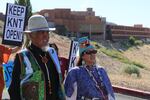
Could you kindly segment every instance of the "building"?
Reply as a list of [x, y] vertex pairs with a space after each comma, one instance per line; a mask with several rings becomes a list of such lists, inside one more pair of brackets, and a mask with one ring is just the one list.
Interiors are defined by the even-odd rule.
[[144, 25], [140, 24], [137, 24], [139, 25], [130, 26], [118, 25], [107, 25], [106, 30], [107, 30], [106, 33], [106, 39], [126, 39], [130, 37], [131, 36], [133, 36], [139, 38], [150, 38], [150, 28], [146, 28], [142, 26]]
[[[87, 11], [71, 11], [71, 9], [46, 9], [39, 11], [41, 12], [36, 12], [38, 13], [45, 16], [49, 23], [50, 22], [55, 24], [55, 26], [63, 26], [68, 30], [66, 31], [72, 33], [76, 35], [80, 33], [80, 35], [86, 35], [90, 36], [91, 34], [91, 36], [97, 34], [103, 34], [105, 32], [105, 28], [106, 18], [98, 17], [100, 16], [95, 16], [95, 13], [92, 8], [87, 8]], [[57, 27], [56, 28], [57, 30]]]
[[67, 9], [46, 9], [39, 11], [41, 12], [36, 12], [38, 13], [45, 16], [49, 23], [51, 23], [51, 26], [55, 26], [57, 30], [58, 29], [62, 31], [57, 32], [67, 32], [65, 31], [63, 31], [62, 28], [65, 28], [67, 31], [69, 33], [74, 36], [88, 36], [92, 39], [105, 39], [109, 40], [118, 39], [125, 39], [130, 37], [131, 36], [137, 37], [140, 38], [149, 38], [150, 36], [150, 28], [146, 28], [141, 24], [136, 24], [133, 26], [129, 26], [119, 25], [112, 23], [110, 23], [106, 22], [106, 18], [104, 17], [95, 16], [95, 10], [94, 12], [92, 8], [87, 8], [87, 10], [85, 11], [71, 11], [71, 9]]

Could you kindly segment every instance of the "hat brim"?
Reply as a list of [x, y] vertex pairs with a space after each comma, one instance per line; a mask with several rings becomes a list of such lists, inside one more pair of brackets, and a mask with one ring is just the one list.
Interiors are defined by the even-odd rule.
[[40, 31], [55, 31], [57, 29], [55, 28], [47, 28], [45, 29], [40, 29], [32, 30], [28, 30], [24, 31], [24, 33], [28, 33]]
[[81, 56], [82, 53], [91, 49], [96, 50], [94, 47], [95, 46], [89, 45], [88, 47], [82, 48], [79, 49], [79, 53]]

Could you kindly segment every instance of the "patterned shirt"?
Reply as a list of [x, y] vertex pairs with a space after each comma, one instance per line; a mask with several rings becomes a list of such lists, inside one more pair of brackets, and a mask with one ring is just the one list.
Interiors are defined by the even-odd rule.
[[[102, 98], [104, 94], [105, 95], [106, 95], [110, 94], [113, 98], [114, 97], [113, 90], [109, 79], [107, 75], [107, 74], [104, 69], [99, 66], [95, 65], [97, 66], [93, 67], [89, 70], [92, 75], [92, 77], [87, 70], [87, 68], [85, 66], [75, 67], [71, 69], [68, 73], [67, 78], [66, 76], [65, 86], [65, 90], [67, 97], [71, 97], [74, 91], [74, 83], [77, 83], [77, 100], [81, 100], [79, 99], [83, 96], [89, 98]], [[104, 88], [102, 89], [97, 88], [97, 85], [96, 87], [96, 82], [100, 84], [97, 84], [98, 85], [100, 85]], [[95, 80], [94, 82], [93, 78], [94, 76]]]

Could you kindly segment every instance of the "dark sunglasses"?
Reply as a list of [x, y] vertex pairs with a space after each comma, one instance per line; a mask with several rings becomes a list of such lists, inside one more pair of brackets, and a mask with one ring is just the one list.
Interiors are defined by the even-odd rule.
[[97, 52], [97, 50], [90, 50], [92, 51], [88, 51], [84, 52], [84, 54], [88, 54], [88, 55], [92, 54], [96, 54]]

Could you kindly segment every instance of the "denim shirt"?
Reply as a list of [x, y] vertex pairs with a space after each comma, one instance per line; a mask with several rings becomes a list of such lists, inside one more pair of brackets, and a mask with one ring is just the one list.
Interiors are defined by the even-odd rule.
[[[79, 98], [83, 96], [91, 98], [102, 98], [102, 94], [99, 89], [94, 85], [96, 85], [94, 81], [91, 78], [91, 77], [84, 66], [79, 66], [81, 67], [75, 67], [73, 68], [69, 71], [65, 81], [65, 92], [68, 97], [71, 97], [74, 91], [74, 85], [72, 84], [77, 83], [77, 98]], [[95, 65], [96, 66], [91, 69], [91, 70], [93, 74], [94, 75], [97, 82], [100, 82], [99, 78], [100, 79], [101, 77], [101, 81], [104, 86], [106, 91], [107, 91], [107, 95], [109, 95], [114, 99], [110, 99], [108, 100], [113, 100], [115, 99], [113, 90], [111, 84], [111, 83], [106, 72], [102, 67]], [[76, 99], [79, 100], [81, 99]]]

